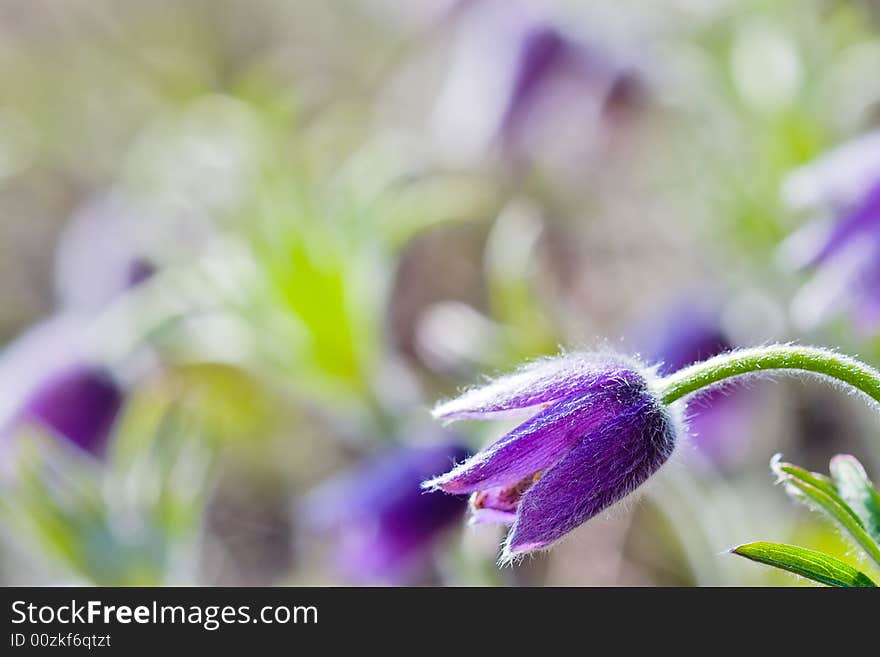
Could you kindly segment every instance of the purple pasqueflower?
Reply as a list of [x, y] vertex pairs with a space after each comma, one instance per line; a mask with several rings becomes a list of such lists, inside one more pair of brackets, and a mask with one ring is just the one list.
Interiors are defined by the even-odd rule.
[[588, 353], [573, 353], [535, 362], [436, 407], [434, 416], [445, 419], [488, 418], [529, 410], [535, 414], [500, 439], [441, 476], [426, 481], [422, 486], [455, 494], [471, 493], [470, 504], [474, 522], [499, 522], [512, 525], [504, 547], [502, 559], [546, 547], [636, 489], [661, 467], [674, 450], [677, 431], [677, 421], [651, 391], [652, 372], [631, 360], [621, 357]]
[[125, 391], [105, 367], [88, 356], [83, 344], [87, 323], [77, 317], [59, 315], [34, 326], [4, 349], [0, 357], [0, 423], [6, 435], [25, 425], [37, 425], [95, 456], [100, 456], [105, 449], [111, 430], [124, 402]]
[[784, 194], [790, 205], [799, 209], [809, 208], [825, 213], [821, 218], [809, 223], [786, 240], [781, 249], [782, 258], [797, 267], [813, 270], [812, 277], [796, 295], [791, 305], [795, 322], [810, 329], [832, 316], [843, 313], [852, 317], [857, 330], [865, 334], [872, 334], [880, 330], [880, 130], [838, 148], [815, 162], [791, 174], [785, 183]]
[[812, 210], [820, 207], [841, 210], [858, 200], [880, 175], [880, 130], [875, 130], [838, 146], [811, 162], [791, 172], [784, 180], [782, 192], [785, 203], [796, 210]]
[[308, 497], [305, 505], [307, 526], [314, 531], [332, 534], [336, 548], [336, 567], [345, 578], [355, 581], [375, 581], [396, 582], [405, 581], [418, 563], [450, 527], [458, 523], [466, 506], [465, 499], [423, 491], [419, 486], [425, 478], [438, 474], [466, 456], [468, 451], [454, 442], [424, 447], [396, 447], [377, 454], [321, 486]]
[[567, 169], [571, 164], [592, 159], [604, 151], [619, 121], [633, 109], [642, 106], [642, 80], [632, 67], [621, 66], [598, 47], [567, 31], [517, 0], [481, 0], [458, 13], [449, 70], [432, 115], [437, 147], [455, 159], [480, 160], [496, 151], [516, 163], [536, 162]]
[[602, 54], [582, 43], [576, 42], [551, 25], [544, 23], [537, 23], [529, 27], [521, 38], [513, 80], [499, 129], [499, 136], [506, 147], [515, 148], [526, 137], [525, 133], [547, 120], [545, 126], [551, 136], [554, 119], [565, 119], [566, 114], [559, 111], [567, 105], [576, 110], [593, 112], [595, 120], [603, 120], [637, 105], [642, 86], [635, 73], [612, 65]]

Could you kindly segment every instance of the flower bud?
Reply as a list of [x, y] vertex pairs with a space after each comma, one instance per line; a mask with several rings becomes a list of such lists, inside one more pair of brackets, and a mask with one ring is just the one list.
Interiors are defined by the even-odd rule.
[[637, 363], [624, 358], [586, 353], [573, 353], [532, 363], [521, 370], [438, 406], [434, 415], [444, 419], [487, 418], [518, 411], [532, 410], [534, 415], [502, 438], [443, 475], [427, 481], [423, 486], [456, 494], [471, 493], [471, 508], [475, 522], [502, 522], [512, 525], [503, 553], [503, 559], [545, 547], [634, 491], [662, 466], [674, 450], [678, 428], [669, 410], [656, 397], [648, 383], [654, 374]]

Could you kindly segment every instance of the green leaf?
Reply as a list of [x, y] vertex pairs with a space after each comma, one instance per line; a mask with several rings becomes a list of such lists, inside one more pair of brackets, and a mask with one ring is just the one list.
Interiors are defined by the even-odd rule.
[[796, 546], [766, 542], [755, 542], [735, 547], [731, 552], [756, 562], [788, 571], [823, 584], [836, 587], [876, 587], [875, 583], [865, 574], [842, 561], [824, 553]]
[[854, 457], [850, 455], [837, 455], [830, 461], [830, 471], [837, 490], [842, 498], [862, 521], [866, 531], [876, 542], [880, 542], [880, 494], [873, 486], [860, 462]]
[[791, 492], [798, 498], [819, 509], [835, 520], [874, 561], [880, 564], [880, 548], [867, 533], [861, 520], [850, 507], [843, 502], [840, 498], [795, 477], [786, 477], [783, 481]]
[[868, 531], [862, 518], [840, 495], [833, 479], [821, 474], [812, 472], [781, 460], [781, 455], [777, 454], [771, 459], [770, 468], [778, 477], [780, 482], [786, 484], [787, 491], [796, 499], [806, 504], [811, 508], [823, 511], [845, 529], [860, 547], [875, 561], [880, 565], [880, 547]]

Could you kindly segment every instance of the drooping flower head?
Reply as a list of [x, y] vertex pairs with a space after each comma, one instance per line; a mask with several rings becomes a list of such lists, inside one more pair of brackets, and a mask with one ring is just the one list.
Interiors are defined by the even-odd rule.
[[307, 526], [314, 531], [332, 533], [336, 547], [336, 566], [344, 577], [354, 581], [404, 582], [414, 568], [446, 530], [461, 520], [465, 506], [465, 499], [421, 490], [420, 485], [425, 478], [438, 474], [466, 456], [466, 449], [456, 444], [447, 443], [428, 447], [397, 447], [378, 454], [321, 486], [308, 497], [305, 505]]
[[790, 174], [782, 191], [789, 204], [796, 209], [811, 209], [826, 213], [821, 218], [808, 224], [789, 238], [782, 246], [783, 259], [796, 266], [813, 270], [813, 277], [796, 296], [792, 305], [794, 319], [808, 329], [839, 313], [845, 313], [852, 317], [856, 329], [865, 334], [875, 333], [880, 327], [880, 132], [875, 132], [838, 148], [818, 160]]
[[[733, 349], [734, 345], [723, 328], [717, 311], [691, 301], [686, 301], [663, 308], [662, 312], [651, 314], [632, 330], [632, 344], [647, 362], [656, 363], [658, 375], [666, 376], [689, 365]], [[685, 413], [688, 431], [694, 438], [693, 444], [700, 456], [714, 466], [727, 467], [736, 464], [745, 453], [749, 435], [748, 426], [752, 394], [740, 385], [724, 389], [709, 389], [688, 402]]]
[[530, 410], [533, 415], [506, 435], [445, 474], [425, 482], [424, 487], [456, 494], [471, 493], [470, 504], [474, 522], [498, 522], [512, 525], [502, 555], [505, 559], [547, 546], [632, 492], [661, 467], [675, 449], [677, 422], [655, 396], [649, 385], [654, 373], [634, 361], [620, 357], [586, 353], [573, 353], [535, 362], [435, 408], [435, 416], [449, 420], [492, 418]]

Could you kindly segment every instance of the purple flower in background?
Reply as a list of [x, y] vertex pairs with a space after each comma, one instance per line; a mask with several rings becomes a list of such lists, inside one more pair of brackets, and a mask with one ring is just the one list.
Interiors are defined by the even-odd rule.
[[665, 376], [694, 363], [732, 349], [732, 345], [722, 329], [717, 314], [691, 304], [678, 304], [673, 308], [650, 318], [635, 330], [633, 339], [641, 353], [647, 361], [658, 363], [658, 374]]
[[606, 144], [612, 125], [641, 103], [643, 87], [636, 73], [615, 63], [604, 52], [565, 32], [543, 17], [534, 14], [521, 4], [507, 0], [485, 0], [468, 6], [459, 16], [449, 72], [438, 99], [433, 118], [438, 147], [452, 157], [479, 159], [494, 148], [516, 161], [536, 159], [557, 168], [595, 156]]
[[6, 347], [0, 356], [0, 424], [7, 435], [24, 425], [36, 425], [97, 457], [103, 455], [114, 423], [124, 402], [125, 392], [106, 367], [97, 363], [87, 348], [91, 317], [104, 310], [113, 299], [152, 276], [155, 268], [144, 256], [137, 239], [138, 227], [148, 223], [148, 218], [119, 193], [113, 192], [96, 197], [77, 211], [70, 219], [59, 240], [55, 265], [56, 288], [60, 310], [54, 317], [32, 327]]
[[[555, 28], [545, 24], [536, 24], [526, 32], [521, 41], [512, 85], [499, 129], [499, 135], [505, 147], [516, 150], [527, 149], [532, 138], [545, 135], [528, 135], [542, 125], [557, 133], [564, 126], [554, 122], [564, 118], [564, 114], [550, 104], [581, 103], [580, 110], [591, 110], [597, 120], [605, 119], [635, 106], [642, 88], [634, 72], [619, 70], [610, 64], [602, 55], [583, 44], [573, 41]], [[582, 114], [581, 121], [588, 117]]]
[[547, 546], [633, 491], [661, 467], [674, 450], [677, 429], [675, 420], [651, 392], [648, 377], [654, 376], [637, 363], [617, 357], [585, 353], [574, 353], [535, 362], [435, 408], [435, 416], [451, 420], [469, 418], [491, 418], [528, 410], [535, 414], [499, 440], [445, 474], [425, 482], [424, 487], [456, 494], [471, 493], [470, 504], [475, 522], [497, 522], [512, 524], [503, 552], [504, 559]]
[[813, 277], [797, 294], [792, 304], [792, 312], [795, 322], [806, 328], [812, 328], [834, 315], [845, 313], [852, 317], [856, 329], [865, 334], [875, 334], [880, 328], [880, 131], [844, 145], [813, 163], [794, 172], [787, 178], [783, 192], [788, 203], [796, 209], [814, 209], [825, 213], [821, 218], [810, 223], [790, 237], [782, 246], [781, 255], [790, 265], [813, 270]]
[[32, 328], [5, 349], [0, 356], [0, 424], [7, 434], [29, 424], [42, 428], [95, 456], [102, 456], [112, 428], [124, 401], [124, 392], [106, 368], [88, 359], [82, 346], [85, 324], [80, 318], [57, 316]]
[[[658, 375], [665, 376], [692, 364], [730, 350], [734, 347], [723, 330], [717, 313], [687, 301], [648, 318], [632, 331], [631, 341], [645, 360], [657, 364]], [[723, 389], [710, 389], [689, 401], [685, 412], [687, 428], [694, 437], [694, 445], [702, 456], [715, 466], [730, 466], [736, 464], [746, 452], [749, 433], [747, 427], [752, 396], [746, 388], [734, 385]]]
[[465, 506], [464, 499], [424, 491], [419, 487], [422, 481], [443, 471], [467, 455], [466, 449], [456, 444], [444, 444], [430, 447], [397, 447], [376, 455], [318, 488], [306, 501], [306, 523], [312, 530], [332, 533], [337, 547], [336, 562], [341, 573], [350, 580], [396, 582], [403, 581], [443, 534], [461, 519]]

